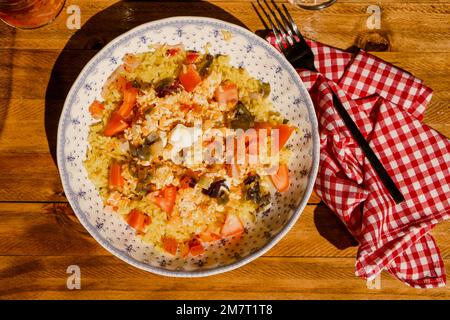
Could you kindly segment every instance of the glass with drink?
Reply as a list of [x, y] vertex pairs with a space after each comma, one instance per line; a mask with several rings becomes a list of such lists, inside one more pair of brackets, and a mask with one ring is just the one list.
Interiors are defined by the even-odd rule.
[[43, 26], [53, 21], [63, 8], [65, 0], [0, 0], [0, 19], [11, 26], [19, 28], [35, 28]]

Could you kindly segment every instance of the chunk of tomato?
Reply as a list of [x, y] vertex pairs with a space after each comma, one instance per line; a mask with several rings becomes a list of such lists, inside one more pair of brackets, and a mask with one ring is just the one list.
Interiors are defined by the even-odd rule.
[[274, 174], [270, 176], [270, 178], [272, 182], [275, 187], [279, 192], [283, 192], [287, 190], [288, 189], [290, 184], [289, 177], [289, 170], [287, 165], [283, 164], [281, 164], [278, 169], [278, 171]]
[[127, 223], [138, 232], [144, 232], [145, 229], [147, 225], [151, 224], [152, 221], [150, 216], [148, 216], [144, 213], [137, 209], [132, 209], [128, 215], [127, 218]]
[[292, 135], [295, 130], [295, 127], [290, 126], [286, 124], [281, 124], [273, 126], [269, 123], [265, 122], [258, 122], [260, 123], [255, 123], [255, 128], [258, 132], [262, 129], [266, 129], [267, 131], [267, 135], [269, 136], [273, 133], [272, 130], [274, 129], [278, 130], [278, 147], [275, 151], [277, 152], [283, 148], [286, 144]]
[[161, 190], [156, 196], [152, 194], [149, 196], [149, 200], [156, 204], [159, 208], [167, 213], [171, 214], [173, 210], [175, 204], [177, 192], [177, 188], [174, 186], [168, 186]]
[[123, 186], [124, 184], [124, 180], [121, 174], [121, 166], [119, 163], [113, 162], [110, 167], [109, 174], [109, 188], [112, 189], [119, 188]]
[[284, 147], [291, 136], [295, 130], [295, 128], [286, 124], [281, 124], [274, 126], [273, 129], [278, 129], [279, 133], [279, 150], [280, 150]]
[[192, 64], [196, 62], [199, 56], [199, 53], [195, 51], [188, 51], [186, 54], [186, 61], [188, 64]]
[[163, 237], [162, 240], [164, 250], [169, 253], [173, 255], [176, 255], [178, 248], [178, 243], [175, 238], [169, 237]]
[[237, 236], [242, 234], [244, 230], [244, 227], [241, 221], [237, 215], [232, 214], [228, 214], [225, 219], [225, 221], [222, 227], [221, 231], [221, 235], [224, 237]]
[[104, 131], [104, 135], [110, 137], [120, 133], [124, 131], [129, 126], [128, 124], [122, 116], [115, 112], [113, 112], [110, 117], [105, 127]]
[[199, 236], [200, 240], [204, 242], [214, 242], [221, 239], [221, 236], [213, 232], [208, 231], [204, 231], [199, 234]]
[[193, 257], [200, 255], [204, 253], [204, 248], [201, 242], [196, 237], [189, 242], [189, 251]]
[[167, 56], [171, 57], [177, 55], [181, 49], [182, 48], [176, 47], [170, 47], [172, 48], [168, 48], [166, 54], [167, 52]]
[[98, 120], [102, 118], [102, 115], [105, 108], [104, 104], [96, 100], [90, 105], [89, 110], [89, 111], [93, 118]]
[[190, 248], [189, 249], [189, 244], [188, 242], [184, 242], [179, 244], [179, 253], [181, 257], [185, 257], [189, 254]]
[[136, 103], [137, 96], [139, 91], [137, 88], [133, 87], [131, 83], [127, 83], [123, 91], [123, 99], [122, 103], [117, 112], [118, 114], [124, 118], [128, 118], [130, 115]]
[[196, 88], [196, 87], [202, 80], [200, 75], [193, 64], [188, 64], [190, 65], [187, 65], [186, 69], [181, 72], [179, 76], [179, 80], [182, 85], [186, 91], [191, 92]]

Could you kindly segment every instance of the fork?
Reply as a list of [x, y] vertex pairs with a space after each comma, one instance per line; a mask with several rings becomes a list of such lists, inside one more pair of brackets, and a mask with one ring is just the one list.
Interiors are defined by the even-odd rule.
[[[291, 64], [296, 68], [302, 68], [317, 72], [314, 63], [314, 55], [311, 49], [300, 32], [292, 17], [284, 4], [282, 4], [283, 12], [273, 0], [271, 2], [274, 9], [268, 4], [267, 0], [263, 0], [266, 8], [257, 0], [257, 2], [267, 20], [269, 21], [270, 27], [275, 37], [276, 43], [282, 53]], [[333, 104], [344, 123], [362, 150], [379, 177], [383, 184], [389, 192], [394, 201], [398, 204], [404, 201], [404, 197], [366, 140], [332, 88], [330, 87], [333, 97]], [[256, 6], [252, 3], [254, 9], [266, 28], [269, 29]]]

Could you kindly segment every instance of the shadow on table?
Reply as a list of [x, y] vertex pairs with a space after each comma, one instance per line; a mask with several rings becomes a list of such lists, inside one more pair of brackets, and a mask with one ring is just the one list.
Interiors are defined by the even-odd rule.
[[56, 165], [57, 129], [65, 98], [75, 80], [83, 68], [96, 53], [114, 38], [135, 27], [144, 23], [164, 18], [176, 16], [205, 16], [219, 19], [245, 27], [242, 22], [232, 15], [219, 7], [207, 2], [173, 1], [169, 0], [163, 1], [135, 0], [133, 1], [123, 1], [113, 5], [94, 15], [71, 37], [58, 57], [52, 70], [45, 97], [45, 130], [52, 157]]
[[350, 247], [358, 246], [358, 243], [350, 233], [340, 219], [322, 202], [315, 208], [314, 214], [314, 222], [319, 234], [340, 250], [343, 250]]

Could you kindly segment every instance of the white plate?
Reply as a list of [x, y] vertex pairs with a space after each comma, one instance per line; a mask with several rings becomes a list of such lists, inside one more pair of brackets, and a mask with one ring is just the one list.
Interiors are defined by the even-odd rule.
[[[312, 191], [318, 167], [319, 153], [318, 127], [313, 105], [307, 91], [296, 72], [286, 59], [267, 42], [244, 28], [215, 19], [194, 17], [175, 17], [143, 24], [116, 38], [101, 50], [84, 68], [73, 85], [66, 99], [59, 123], [57, 149], [58, 165], [65, 193], [80, 222], [100, 244], [113, 254], [134, 266], [161, 275], [186, 277], [205, 276], [228, 271], [243, 265], [262, 255], [278, 242], [289, 230], [300, 216]], [[270, 212], [258, 217], [255, 226], [247, 226], [245, 234], [238, 244], [222, 241], [208, 248], [203, 256], [192, 258], [175, 258], [162, 252], [143, 242], [119, 216], [105, 213], [102, 202], [83, 165], [88, 145], [87, 140], [91, 118], [87, 108], [96, 99], [101, 100], [101, 89], [106, 79], [120, 63], [125, 53], [146, 52], [150, 43], [184, 44], [187, 49], [202, 50], [207, 43], [211, 44], [210, 53], [219, 53], [231, 56], [231, 65], [243, 67], [254, 77], [270, 83], [272, 90], [270, 97], [276, 110], [303, 131], [291, 139], [293, 158], [290, 164], [291, 186], [288, 192], [276, 195]], [[232, 33], [232, 40], [224, 40], [223, 29]]]

